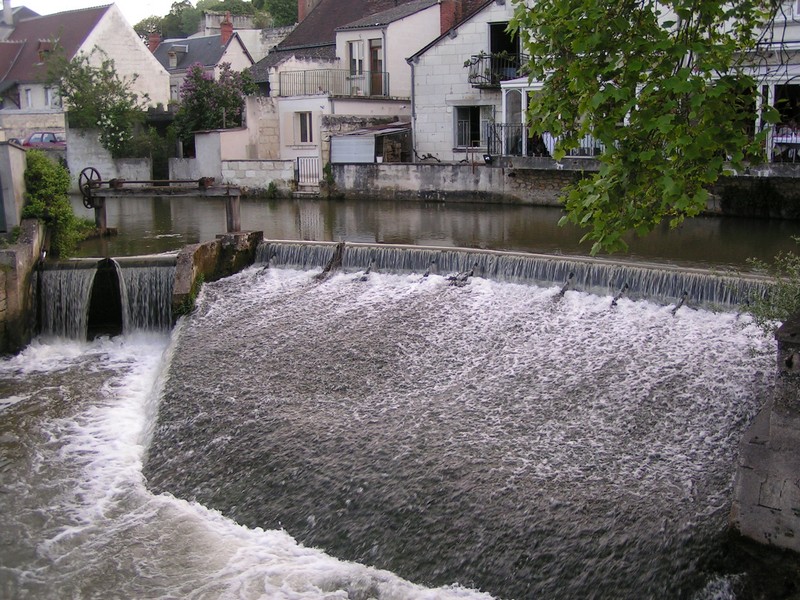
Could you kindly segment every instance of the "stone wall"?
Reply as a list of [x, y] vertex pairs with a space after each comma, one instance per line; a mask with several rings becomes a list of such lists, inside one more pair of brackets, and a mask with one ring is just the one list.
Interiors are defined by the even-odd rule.
[[192, 309], [198, 281], [214, 281], [236, 273], [253, 264], [258, 246], [263, 239], [263, 231], [225, 234], [218, 236], [216, 241], [185, 246], [177, 256], [172, 302], [173, 314], [178, 315]]
[[224, 183], [241, 186], [243, 194], [258, 194], [269, 188], [269, 183], [274, 183], [280, 193], [287, 194], [291, 191], [294, 183], [294, 161], [288, 160], [230, 160], [222, 162], [222, 179]]
[[19, 351], [31, 340], [35, 331], [36, 323], [34, 282], [33, 271], [38, 260], [44, 240], [44, 227], [38, 220], [24, 220], [21, 225], [21, 233], [18, 241], [14, 246], [0, 251], [0, 353], [11, 353]]
[[742, 534], [758, 542], [800, 552], [800, 315], [795, 315], [780, 328], [776, 336], [778, 340], [777, 374], [773, 396], [761, 411], [746, 433], [741, 443], [734, 488], [734, 498], [731, 514], [731, 525]]
[[488, 166], [482, 164], [373, 164], [361, 165], [341, 164], [333, 165], [333, 172], [338, 192], [349, 198], [443, 200], [451, 199], [463, 201], [510, 203], [555, 206], [559, 205], [559, 198], [565, 186], [583, 177], [583, 170], [566, 170], [522, 169]]
[[280, 128], [278, 106], [275, 98], [259, 96], [249, 96], [246, 100], [246, 123], [251, 136], [249, 143], [253, 148], [252, 156], [262, 159], [270, 159], [275, 160], [280, 157]]

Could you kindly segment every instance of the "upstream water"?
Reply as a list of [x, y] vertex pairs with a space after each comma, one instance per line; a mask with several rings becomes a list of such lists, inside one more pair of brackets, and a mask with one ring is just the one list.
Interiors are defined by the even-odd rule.
[[443, 275], [338, 273], [320, 283], [312, 271], [257, 267], [203, 287], [196, 310], [170, 334], [133, 332], [87, 342], [40, 338], [19, 356], [0, 361], [0, 510], [11, 518], [0, 531], [0, 596], [15, 598], [737, 598], [752, 577], [748, 570], [727, 560], [726, 526], [737, 446], [741, 434], [770, 391], [775, 355], [743, 317], [622, 298], [612, 310], [611, 296], [494, 281], [475, 276], [465, 287], [450, 286]]

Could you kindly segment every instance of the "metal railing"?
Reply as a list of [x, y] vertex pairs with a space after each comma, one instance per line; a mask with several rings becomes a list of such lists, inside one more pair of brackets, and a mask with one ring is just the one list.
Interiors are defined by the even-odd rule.
[[349, 70], [329, 69], [319, 69], [317, 70], [279, 72], [279, 96], [283, 97], [309, 95], [326, 94], [349, 97], [370, 96], [389, 96], [389, 73], [380, 71], [366, 71], [353, 75]]
[[501, 82], [517, 78], [525, 74], [525, 70], [528, 60], [528, 56], [524, 54], [511, 54], [503, 53], [473, 55], [464, 65], [469, 68], [468, 81], [473, 87], [486, 88], [499, 88]]
[[[550, 157], [561, 138], [546, 133], [541, 136], [535, 135], [531, 137], [527, 126], [520, 124], [512, 124], [490, 123], [487, 127], [486, 137], [488, 142], [488, 154], [510, 156], [531, 156]], [[580, 158], [589, 158], [599, 156], [603, 150], [603, 145], [591, 135], [587, 135], [580, 138], [578, 147], [568, 151], [566, 156]]]
[[320, 160], [317, 156], [311, 157], [297, 157], [296, 176], [296, 181], [298, 185], [313, 186], [318, 186], [321, 179]]

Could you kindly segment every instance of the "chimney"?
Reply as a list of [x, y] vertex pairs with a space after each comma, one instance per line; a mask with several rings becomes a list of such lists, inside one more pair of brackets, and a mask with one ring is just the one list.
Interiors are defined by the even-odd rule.
[[298, 0], [298, 17], [297, 19], [298, 23], [303, 21], [314, 8], [319, 4], [321, 0]]
[[221, 45], [225, 46], [228, 42], [232, 36], [233, 32], [233, 26], [229, 12], [226, 12], [225, 18], [220, 24], [221, 41]]
[[5, 25], [14, 26], [13, 19], [13, 13], [11, 5], [11, 0], [3, 0], [3, 22]]
[[464, 9], [462, 0], [440, 0], [440, 33], [443, 34], [447, 32], [457, 25], [464, 17]]
[[152, 52], [150, 53], [154, 53], [160, 44], [161, 40], [159, 33], [154, 31], [149, 34], [148, 41], [148, 49]]

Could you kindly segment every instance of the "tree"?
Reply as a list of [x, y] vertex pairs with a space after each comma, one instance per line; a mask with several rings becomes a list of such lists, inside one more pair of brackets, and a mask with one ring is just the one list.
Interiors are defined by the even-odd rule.
[[[48, 79], [58, 87], [60, 95], [67, 109], [70, 127], [100, 129], [100, 143], [116, 157], [121, 156], [133, 134], [134, 125], [143, 120], [144, 110], [149, 99], [146, 95], [140, 96], [131, 90], [138, 76], [128, 78], [120, 77], [116, 70], [114, 62], [100, 48], [95, 48], [90, 54], [80, 53], [71, 60], [67, 60], [63, 52], [59, 48], [47, 58]], [[99, 61], [98, 67], [91, 64]]]
[[134, 27], [135, 32], [144, 40], [148, 40], [150, 33], [158, 33], [160, 34], [163, 28], [163, 17], [153, 16], [149, 16], [137, 23]]
[[178, 0], [172, 4], [170, 12], [162, 18], [161, 29], [161, 33], [164, 38], [184, 38], [197, 32], [202, 16], [202, 12], [193, 6], [190, 0]]
[[764, 124], [776, 122], [777, 112], [756, 99], [758, 84], [747, 69], [747, 58], [755, 47], [754, 31], [759, 31], [774, 9], [770, 0], [733, 0], [727, 4], [713, 0], [605, 0], [540, 0], [531, 10], [518, 0], [512, 27], [519, 32], [530, 58], [528, 66], [533, 80], [544, 82], [543, 90], [532, 95], [528, 116], [531, 129], [563, 137], [553, 157], [558, 160], [586, 134], [592, 134], [603, 146], [599, 173], [579, 181], [566, 192], [564, 222], [572, 222], [589, 229], [583, 239], [594, 241], [591, 252], [625, 250], [623, 235], [631, 230], [643, 236], [665, 220], [673, 227], [705, 209], [709, 188], [727, 168], [740, 169], [747, 160], [761, 159], [766, 131], [752, 132], [758, 118]]
[[254, 0], [254, 4], [258, 7], [266, 11], [272, 16], [275, 26], [289, 26], [297, 23], [297, 2], [293, 0], [259, 0]]
[[248, 71], [242, 72], [234, 72], [228, 63], [222, 63], [219, 77], [216, 81], [212, 74], [205, 71], [203, 65], [196, 63], [189, 67], [180, 91], [180, 105], [175, 118], [176, 129], [180, 138], [189, 139], [193, 132], [203, 130], [238, 127], [242, 125], [245, 101], [247, 95], [255, 93], [256, 87]]

